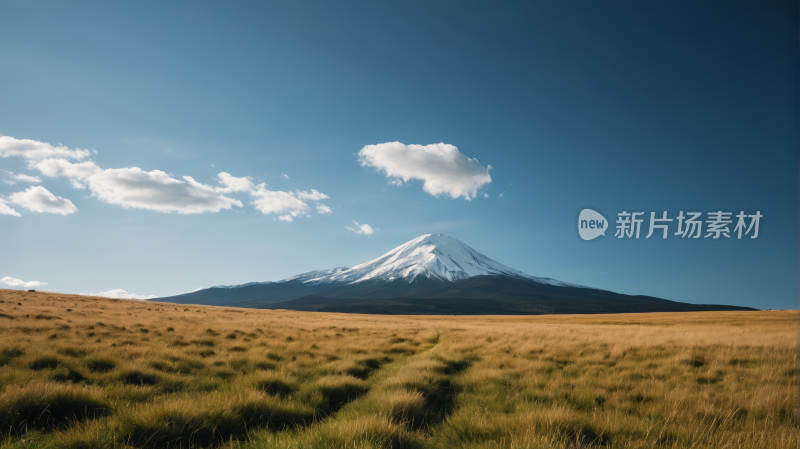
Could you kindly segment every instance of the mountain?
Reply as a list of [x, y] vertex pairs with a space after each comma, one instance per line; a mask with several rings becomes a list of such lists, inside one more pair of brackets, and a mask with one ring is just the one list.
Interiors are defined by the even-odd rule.
[[308, 272], [276, 282], [258, 282], [229, 286], [217, 286], [181, 295], [155, 299], [159, 301], [188, 304], [366, 313], [439, 314], [531, 314], [554, 313], [602, 313], [719, 310], [753, 310], [734, 306], [686, 304], [647, 296], [631, 296], [527, 274], [497, 262], [456, 239], [438, 234], [428, 234], [416, 238], [371, 261], [350, 268], [344, 267]]
[[456, 239], [438, 234], [428, 234], [416, 238], [392, 250], [378, 258], [351, 268], [338, 268], [326, 271], [318, 271], [302, 274], [288, 280], [298, 279], [310, 284], [343, 282], [349, 284], [371, 281], [390, 282], [398, 280], [413, 282], [420, 277], [441, 282], [451, 282], [481, 275], [502, 275], [552, 285], [581, 287], [547, 278], [531, 276], [502, 264], [480, 253]]

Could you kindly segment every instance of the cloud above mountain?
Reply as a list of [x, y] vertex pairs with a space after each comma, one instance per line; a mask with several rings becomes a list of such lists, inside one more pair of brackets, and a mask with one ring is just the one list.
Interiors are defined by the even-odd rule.
[[310, 207], [304, 202], [292, 193], [283, 191], [273, 191], [266, 189], [266, 185], [262, 183], [254, 190], [249, 193], [253, 201], [249, 203], [264, 214], [278, 214], [281, 221], [292, 222], [293, 218], [306, 213]]
[[468, 201], [476, 197], [479, 188], [491, 182], [490, 170], [491, 166], [483, 167], [477, 160], [464, 155], [453, 145], [442, 143], [426, 145], [409, 144], [408, 146], [398, 141], [364, 146], [358, 153], [358, 161], [361, 166], [375, 168], [385, 173], [391, 185], [400, 186], [414, 179], [423, 181], [423, 191], [435, 196], [447, 195], [453, 198], [463, 197]]
[[353, 223], [355, 224], [355, 228], [348, 226], [344, 228], [357, 234], [370, 235], [375, 232], [373, 228], [368, 224], [361, 225], [353, 219]]

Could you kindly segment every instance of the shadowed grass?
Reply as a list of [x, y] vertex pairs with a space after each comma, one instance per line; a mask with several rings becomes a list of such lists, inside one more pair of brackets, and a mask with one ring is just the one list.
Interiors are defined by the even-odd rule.
[[0, 366], [4, 366], [10, 363], [14, 359], [21, 356], [25, 355], [25, 352], [23, 350], [16, 348], [4, 348], [0, 353]]
[[333, 413], [349, 402], [366, 393], [369, 389], [369, 385], [362, 380], [351, 376], [346, 376], [336, 375], [334, 376], [325, 376], [314, 383], [306, 386], [301, 393], [304, 402], [315, 405], [318, 410], [324, 414]]
[[0, 428], [13, 434], [23, 433], [30, 429], [39, 429], [50, 430], [58, 428], [63, 428], [73, 423], [93, 418], [109, 415], [109, 404], [102, 397], [99, 390], [65, 385], [41, 384], [33, 384], [23, 388], [11, 387], [6, 389], [0, 399]]
[[109, 372], [116, 369], [117, 363], [111, 359], [103, 358], [94, 358], [86, 362], [86, 365], [90, 371], [97, 373], [104, 373]]

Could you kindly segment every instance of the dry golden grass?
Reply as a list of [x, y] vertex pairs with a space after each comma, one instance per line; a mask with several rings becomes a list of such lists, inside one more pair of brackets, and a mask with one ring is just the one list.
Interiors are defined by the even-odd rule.
[[446, 447], [559, 448], [570, 447], [647, 448], [794, 448], [799, 438], [794, 416], [796, 311], [509, 317], [399, 316], [356, 315], [221, 308], [0, 290], [0, 437], [3, 447], [93, 448], [98, 447], [203, 447], [227, 445], [261, 448], [434, 448]]

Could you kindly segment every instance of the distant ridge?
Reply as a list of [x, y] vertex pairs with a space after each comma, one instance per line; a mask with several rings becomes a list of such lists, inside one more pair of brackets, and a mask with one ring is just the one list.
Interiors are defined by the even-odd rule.
[[610, 313], [679, 311], [756, 310], [745, 307], [680, 303], [647, 296], [631, 296], [527, 274], [497, 262], [456, 239], [438, 234], [425, 234], [397, 247], [378, 258], [356, 266], [313, 271], [274, 282], [254, 282], [238, 285], [213, 287], [181, 295], [155, 299], [161, 301], [186, 304], [364, 313], [400, 314], [536, 314], [559, 313]]

